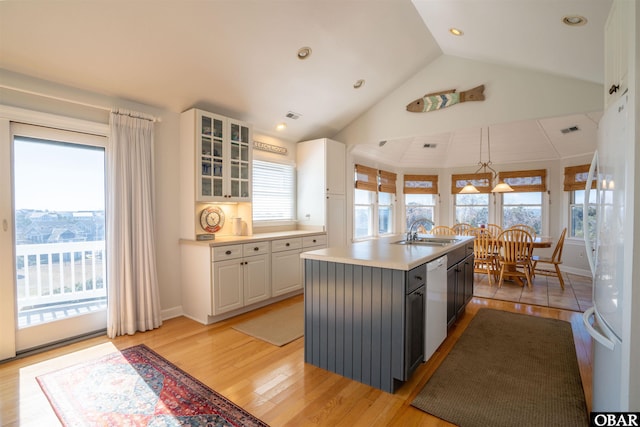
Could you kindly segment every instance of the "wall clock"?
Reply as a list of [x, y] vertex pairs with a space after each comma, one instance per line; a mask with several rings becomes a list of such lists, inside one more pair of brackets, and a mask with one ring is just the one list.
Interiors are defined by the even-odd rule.
[[224, 224], [225, 217], [223, 212], [220, 208], [216, 207], [209, 207], [202, 210], [200, 217], [200, 224], [203, 229], [208, 232], [214, 233], [220, 230]]

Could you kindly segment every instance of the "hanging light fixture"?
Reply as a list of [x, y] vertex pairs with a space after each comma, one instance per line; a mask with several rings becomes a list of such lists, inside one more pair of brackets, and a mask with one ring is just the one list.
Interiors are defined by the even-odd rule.
[[[482, 135], [483, 131], [481, 127], [480, 142], [480, 154], [478, 163], [479, 167], [474, 173], [475, 175], [482, 170], [485, 174], [489, 170], [491, 174], [491, 186], [494, 183], [498, 175], [497, 171], [491, 167], [490, 148], [490, 141], [489, 126], [487, 132], [488, 158], [488, 162], [482, 162]], [[498, 184], [494, 186], [491, 192], [496, 193], [510, 192], [514, 191], [508, 184], [501, 180]], [[461, 194], [472, 194], [481, 192], [469, 181], [460, 191]]]

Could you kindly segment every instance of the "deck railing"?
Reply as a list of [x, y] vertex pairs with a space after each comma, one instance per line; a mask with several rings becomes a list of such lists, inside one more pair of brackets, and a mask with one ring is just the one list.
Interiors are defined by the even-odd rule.
[[19, 311], [32, 309], [54, 305], [106, 297], [106, 292], [105, 241], [97, 241], [68, 242], [56, 243], [16, 245], [17, 303]]

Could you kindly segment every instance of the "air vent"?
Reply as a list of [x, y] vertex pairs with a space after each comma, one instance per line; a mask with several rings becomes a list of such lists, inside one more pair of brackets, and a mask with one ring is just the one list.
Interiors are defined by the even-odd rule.
[[423, 146], [423, 148], [436, 148], [437, 144], [425, 143]]
[[567, 128], [561, 129], [561, 132], [564, 134], [572, 133], [573, 132], [581, 130], [576, 126], [572, 126]]
[[301, 114], [290, 111], [286, 114], [286, 116], [287, 118], [295, 120], [299, 119], [301, 116]]

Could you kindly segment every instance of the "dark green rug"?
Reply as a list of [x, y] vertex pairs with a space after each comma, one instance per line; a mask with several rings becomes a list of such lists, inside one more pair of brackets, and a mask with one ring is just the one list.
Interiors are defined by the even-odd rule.
[[412, 405], [432, 415], [463, 427], [510, 426], [589, 426], [589, 420], [578, 365], [571, 326], [568, 322], [490, 309], [480, 309], [448, 355], [413, 401]]

